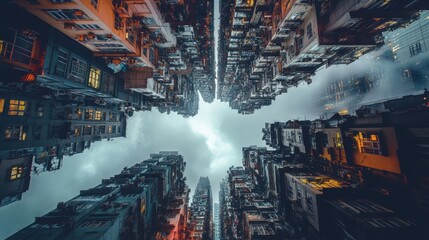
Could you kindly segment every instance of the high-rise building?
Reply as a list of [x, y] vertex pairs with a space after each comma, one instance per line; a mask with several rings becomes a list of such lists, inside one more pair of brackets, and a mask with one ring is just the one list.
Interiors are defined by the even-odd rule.
[[280, 94], [287, 92], [288, 88], [296, 86], [303, 82], [310, 84], [312, 75], [323, 66], [328, 66], [334, 64], [348, 64], [383, 43], [381, 32], [401, 27], [416, 19], [420, 9], [429, 9], [429, 4], [424, 1], [404, 1], [396, 0], [383, 3], [377, 2], [345, 0], [341, 1], [291, 1], [287, 0], [265, 1], [241, 1], [223, 0], [220, 7], [222, 14], [220, 22], [220, 39], [225, 40], [219, 46], [219, 69], [218, 96], [221, 101], [229, 102], [232, 108], [243, 114], [250, 114], [265, 105], [270, 105], [272, 100]]
[[189, 235], [187, 239], [194, 240], [213, 240], [213, 207], [211, 187], [210, 182], [208, 177], [200, 177], [199, 181], [196, 188], [190, 208], [190, 216]]
[[213, 206], [214, 213], [213, 216], [214, 234], [213, 240], [219, 240], [221, 239], [220, 236], [221, 227], [220, 226], [221, 223], [220, 218], [220, 214], [219, 203], [214, 203]]
[[8, 239], [120, 239], [171, 239], [184, 240], [187, 226], [189, 190], [186, 184], [183, 174], [185, 163], [182, 156], [175, 152], [161, 152], [153, 155], [148, 159], [131, 167], [124, 168], [120, 173], [108, 179], [104, 179], [102, 183], [93, 188], [81, 191], [79, 195], [66, 202], [60, 202], [55, 209], [43, 216], [37, 217], [33, 223], [12, 235]]

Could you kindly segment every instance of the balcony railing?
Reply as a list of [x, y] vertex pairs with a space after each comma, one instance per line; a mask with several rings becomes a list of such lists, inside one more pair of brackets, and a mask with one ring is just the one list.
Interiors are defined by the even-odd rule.
[[0, 55], [2, 59], [7, 60], [14, 62], [17, 62], [30, 65], [34, 63], [34, 59], [32, 58], [32, 54], [33, 50], [34, 40], [28, 39], [18, 34], [14, 39], [14, 43], [3, 40], [0, 40]]

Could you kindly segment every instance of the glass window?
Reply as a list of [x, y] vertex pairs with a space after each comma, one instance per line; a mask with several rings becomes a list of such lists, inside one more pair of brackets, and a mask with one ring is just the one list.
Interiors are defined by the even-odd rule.
[[44, 111], [43, 105], [42, 104], [38, 104], [36, 110], [36, 116], [39, 117], [43, 117]]
[[85, 120], [93, 120], [94, 118], [94, 110], [92, 109], [86, 109], [85, 112]]
[[56, 125], [52, 126], [50, 126], [49, 131], [49, 138], [58, 138], [59, 136], [60, 126]]
[[124, 25], [124, 22], [123, 22], [121, 17], [120, 17], [119, 13], [116, 13], [115, 11], [115, 29], [119, 30], [123, 29]]
[[95, 120], [100, 121], [102, 117], [102, 111], [96, 111], [95, 114]]
[[64, 77], [66, 76], [67, 69], [68, 57], [69, 56], [68, 51], [67, 51], [63, 49], [58, 49], [56, 65], [55, 66], [55, 74], [59, 76]]
[[103, 126], [100, 126], [99, 129], [99, 133], [101, 134], [105, 134], [106, 130], [106, 128], [103, 124]]
[[20, 166], [15, 166], [11, 168], [10, 174], [9, 176], [9, 180], [15, 180], [19, 179], [23, 177], [23, 171], [24, 169], [22, 165], [18, 165]]
[[16, 140], [25, 141], [27, 136], [27, 132], [26, 134], [28, 128], [27, 126], [19, 125], [11, 125], [13, 126], [8, 126], [6, 130], [5, 129], [5, 134], [4, 139], [9, 140]]
[[57, 20], [70, 20], [85, 19], [89, 19], [89, 18], [82, 10], [76, 9], [49, 9], [45, 11], [52, 17]]
[[41, 136], [41, 132], [42, 128], [40, 125], [36, 125], [35, 127], [34, 125], [33, 132], [33, 139], [36, 140], [40, 140]]
[[84, 222], [81, 226], [83, 228], [100, 228], [104, 226], [107, 222], [108, 221], [93, 220], [88, 221]]
[[92, 133], [92, 126], [90, 125], [85, 125], [83, 128], [83, 135], [91, 135]]
[[379, 135], [376, 133], [362, 132], [358, 132], [354, 137], [357, 143], [358, 147], [358, 151], [362, 153], [366, 153], [373, 154], [382, 155], [384, 154], [381, 149], [381, 145]]
[[8, 115], [14, 116], [18, 115], [19, 116], [24, 116], [26, 108], [26, 101], [20, 100], [10, 100], [9, 111], [8, 110]]
[[112, 132], [112, 127], [110, 124], [108, 127], [108, 132], [106, 133], [111, 134]]
[[90, 72], [89, 78], [88, 85], [89, 86], [95, 89], [99, 89], [100, 87], [100, 83], [101, 71], [98, 69], [94, 67], [91, 67]]
[[86, 76], [86, 72], [87, 64], [86, 62], [75, 57], [72, 57], [71, 62], [70, 73], [69, 71], [68, 79], [70, 79], [79, 82], [83, 82]]
[[110, 113], [109, 120], [112, 121], [117, 121], [117, 113]]
[[4, 113], [3, 112], [5, 99], [1, 98], [0, 99], [0, 114]]
[[96, 10], [98, 7], [98, 0], [91, 0], [91, 4]]
[[81, 135], [81, 128], [83, 127], [79, 126], [75, 126], [74, 131], [74, 136], [76, 136], [76, 137]]
[[103, 78], [102, 90], [104, 93], [111, 94], [111, 95], [114, 94], [114, 87], [115, 81], [114, 76], [104, 71], [102, 80]]
[[313, 34], [311, 21], [307, 26], [306, 31], [307, 33], [307, 37], [308, 39], [312, 38]]

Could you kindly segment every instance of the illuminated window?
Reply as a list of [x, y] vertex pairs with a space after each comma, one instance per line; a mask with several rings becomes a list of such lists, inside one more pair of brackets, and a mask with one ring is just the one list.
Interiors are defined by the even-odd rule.
[[81, 126], [76, 126], [74, 130], [74, 136], [80, 136], [81, 134]]
[[14, 116], [18, 115], [19, 116], [24, 116], [26, 107], [26, 101], [18, 100], [10, 100], [9, 111], [8, 110], [8, 115]]
[[92, 109], [86, 109], [85, 112], [85, 120], [93, 120], [94, 118], [94, 110]]
[[95, 114], [95, 120], [100, 121], [102, 117], [102, 112], [100, 111], [96, 111]]
[[0, 99], [0, 114], [3, 113], [5, 99]]
[[362, 153], [367, 153], [371, 154], [384, 155], [383, 150], [382, 152], [381, 145], [379, 135], [376, 133], [358, 132], [354, 137], [357, 143], [358, 147], [358, 151]]
[[25, 141], [27, 136], [27, 132], [26, 134], [28, 128], [27, 126], [19, 125], [11, 125], [13, 126], [8, 126], [6, 130], [5, 129], [5, 134], [4, 139], [9, 140], [16, 140]]
[[19, 179], [23, 177], [23, 170], [24, 170], [22, 165], [20, 166], [16, 166], [12, 167], [10, 172], [9, 179], [10, 180], [15, 180]]
[[111, 134], [112, 132], [112, 127], [110, 124], [108, 127], [108, 132], [106, 133]]
[[340, 132], [336, 132], [334, 140], [335, 147], [339, 148], [343, 148], [343, 144]]
[[95, 89], [99, 89], [100, 87], [101, 71], [99, 69], [92, 67], [91, 66], [90, 73], [88, 82], [88, 86], [89, 86]]

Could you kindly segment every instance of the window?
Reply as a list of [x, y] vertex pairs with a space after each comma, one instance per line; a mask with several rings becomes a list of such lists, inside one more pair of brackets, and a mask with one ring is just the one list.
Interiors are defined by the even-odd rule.
[[307, 212], [312, 218], [314, 214], [313, 206], [313, 203], [311, 194], [310, 194], [306, 192], [306, 200]]
[[117, 121], [117, 113], [110, 113], [109, 120], [112, 121]]
[[103, 78], [102, 91], [105, 93], [113, 95], [114, 94], [114, 90], [115, 80], [113, 75], [108, 73], [109, 72], [103, 72]]
[[361, 132], [357, 132], [354, 137], [357, 143], [358, 147], [358, 151], [362, 153], [367, 153], [371, 154], [384, 155], [384, 153], [381, 148], [380, 137], [378, 133]]
[[58, 49], [57, 55], [57, 59], [54, 73], [59, 76], [64, 77], [66, 76], [67, 69], [68, 55], [69, 57], [68, 51], [67, 51], [63, 49]]
[[24, 167], [21, 165], [17, 166], [15, 166], [11, 168], [9, 178], [9, 180], [16, 180], [22, 178], [23, 176]]
[[74, 131], [74, 136], [78, 137], [79, 136], [81, 135], [81, 128], [83, 127], [79, 126], [75, 126]]
[[52, 17], [57, 20], [74, 20], [85, 19], [89, 19], [89, 18], [82, 10], [76, 9], [49, 9], [45, 11]]
[[311, 39], [313, 35], [312, 25], [311, 21], [307, 26], [306, 29], [307, 35], [307, 39]]
[[119, 30], [123, 29], [123, 26], [124, 24], [119, 14], [120, 13], [116, 13], [115, 11], [115, 29]]
[[76, 112], [76, 118], [77, 120], [81, 120], [82, 118], [83, 112], [82, 114], [82, 109], [80, 108], [78, 108]]
[[49, 138], [58, 138], [59, 136], [60, 126], [56, 125], [52, 126], [50, 126], [49, 131]]
[[111, 126], [112, 128], [111, 133], [116, 133], [116, 126]]
[[83, 128], [83, 135], [91, 135], [92, 133], [92, 126], [90, 125], [85, 125]]
[[95, 114], [95, 120], [100, 121], [102, 117], [102, 111], [96, 111]]
[[340, 132], [336, 132], [335, 135], [334, 141], [335, 147], [339, 148], [343, 148], [343, 145], [341, 136]]
[[108, 127], [108, 132], [106, 133], [111, 134], [112, 132], [112, 127], [110, 124]]
[[84, 222], [81, 226], [83, 228], [100, 228], [104, 226], [107, 222], [108, 221], [93, 220], [88, 221]]
[[91, 4], [96, 10], [98, 7], [98, 0], [91, 0]]
[[3, 112], [5, 99], [1, 98], [0, 99], [0, 114], [4, 113]]
[[10, 100], [9, 111], [8, 110], [8, 115], [14, 116], [18, 115], [19, 116], [24, 116], [26, 108], [26, 101], [20, 100]]
[[93, 120], [94, 118], [94, 110], [92, 109], [86, 109], [85, 112], [85, 120]]
[[74, 24], [74, 27], [78, 30], [100, 30], [102, 29], [99, 25], [95, 24]]
[[68, 78], [75, 81], [83, 83], [82, 82], [84, 81], [86, 73], [87, 64], [86, 62], [75, 57], [72, 57], [71, 62], [70, 72], [69, 73]]
[[105, 134], [106, 132], [106, 128], [103, 124], [103, 126], [100, 126], [99, 129], [99, 133], [101, 134]]
[[5, 129], [5, 134], [4, 139], [9, 140], [16, 140], [25, 141], [27, 136], [27, 132], [26, 134], [28, 128], [27, 126], [19, 125], [11, 125], [13, 126], [8, 126], [6, 130]]
[[39, 118], [43, 117], [44, 113], [44, 109], [42, 104], [38, 104], [36, 108], [36, 117], [40, 117]]
[[94, 67], [91, 67], [90, 72], [88, 83], [88, 87], [89, 86], [95, 89], [99, 89], [100, 87], [100, 83], [101, 71], [98, 69]]
[[40, 140], [41, 136], [41, 132], [42, 128], [40, 125], [36, 125], [35, 127], [34, 125], [33, 132], [33, 139], [36, 140]]

